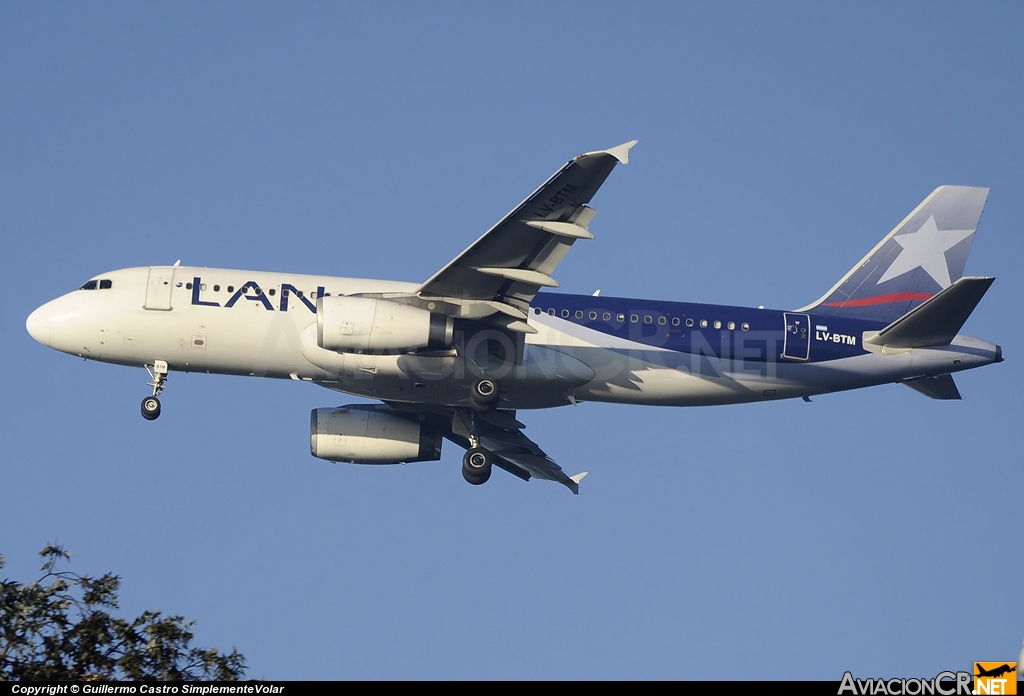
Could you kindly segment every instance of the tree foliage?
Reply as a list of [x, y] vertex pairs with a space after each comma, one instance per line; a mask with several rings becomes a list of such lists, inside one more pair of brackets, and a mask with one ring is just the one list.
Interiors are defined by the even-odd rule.
[[[118, 609], [117, 594], [121, 579], [109, 573], [97, 579], [58, 569], [58, 564], [69, 560], [71, 555], [59, 546], [49, 545], [39, 553], [43, 560], [41, 579], [26, 585], [5, 579], [0, 584], [0, 680], [238, 680], [245, 670], [244, 656], [235, 651], [223, 656], [216, 648], [205, 650], [190, 646], [194, 623], [185, 621], [181, 616], [164, 616], [158, 611], [147, 611], [131, 621], [111, 615], [110, 611]], [[5, 565], [0, 555], [0, 569]]]

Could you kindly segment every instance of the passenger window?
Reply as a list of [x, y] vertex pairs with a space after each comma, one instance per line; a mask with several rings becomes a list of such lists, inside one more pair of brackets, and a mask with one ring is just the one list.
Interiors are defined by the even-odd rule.
[[603, 320], [607, 322], [611, 320], [611, 314], [607, 312], [606, 311], [603, 315]]
[[744, 322], [745, 323], [742, 323], [741, 327], [743, 331], [748, 331], [749, 329], [750, 328], [748, 323]]
[[303, 296], [303, 291], [299, 290], [297, 290], [296, 293], [299, 298], [302, 298]]
[[272, 288], [269, 290], [269, 294], [272, 296], [274, 296], [276, 292], [276, 288]]
[[694, 320], [691, 318], [687, 318], [685, 323], [687, 327], [693, 327], [694, 325]]
[[561, 313], [562, 317], [567, 319], [570, 315], [569, 310], [565, 309], [563, 309]]
[[717, 329], [721, 329], [723, 323], [719, 320], [715, 320], [714, 323], [714, 328]]
[[589, 314], [589, 318], [592, 320], [596, 320], [597, 318], [597, 314], [595, 311], [591, 311]]
[[80, 289], [83, 290], [93, 290], [97, 289], [97, 281], [93, 280], [90, 280], [83, 285]]
[[534, 313], [535, 315], [539, 315], [541, 313], [541, 309], [538, 307], [539, 308], [534, 308]]
[[229, 285], [227, 288], [227, 292], [231, 293], [234, 292], [234, 287]]
[[582, 319], [584, 315], [582, 310], [577, 310], [575, 313], [575, 317], [578, 319]]
[[665, 325], [667, 320], [666, 319], [665, 317], [659, 317], [658, 322], [659, 325]]
[[680, 324], [680, 320], [678, 317], [674, 317], [672, 321], [672, 326], [679, 326]]
[[645, 324], [651, 324], [653, 320], [651, 316], [650, 315], [646, 315], [644, 321]]
[[637, 323], [639, 320], [638, 315], [634, 314], [630, 317], [631, 324], [632, 323]]
[[703, 328], [707, 328], [708, 324], [708, 322], [705, 318], [700, 321], [700, 327]]
[[729, 321], [727, 327], [731, 332], [731, 330], [735, 330], [736, 326], [735, 322]]
[[205, 283], [204, 283], [200, 285], [200, 288], [202, 291], [206, 291], [207, 287]]
[[551, 316], [555, 316], [556, 314], [556, 310], [552, 308], [548, 310], [548, 314]]
[[190, 282], [186, 283], [186, 289], [192, 290], [193, 284]]
[[110, 289], [112, 286], [112, 281], [108, 279], [104, 279], [99, 281], [99, 289]]
[[213, 288], [214, 292], [219, 292], [220, 290], [220, 286], [216, 284], [215, 284]]

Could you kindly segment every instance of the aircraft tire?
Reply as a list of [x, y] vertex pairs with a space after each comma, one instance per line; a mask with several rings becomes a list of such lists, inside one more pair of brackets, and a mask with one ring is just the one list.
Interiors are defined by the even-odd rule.
[[141, 405], [141, 413], [144, 418], [151, 421], [157, 419], [161, 413], [161, 405], [159, 399], [152, 396], [144, 398]]
[[470, 396], [471, 402], [473, 409], [479, 412], [489, 411], [497, 405], [500, 395], [500, 388], [498, 384], [495, 380], [485, 377], [477, 380], [472, 384]]
[[468, 449], [464, 456], [462, 471], [464, 477], [467, 482], [473, 485], [480, 485], [486, 482], [490, 478], [492, 467], [492, 461], [490, 453], [486, 450], [479, 447]]

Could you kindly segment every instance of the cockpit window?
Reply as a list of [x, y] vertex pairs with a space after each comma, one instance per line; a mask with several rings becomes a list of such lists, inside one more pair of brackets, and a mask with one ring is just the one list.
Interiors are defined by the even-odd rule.
[[99, 289], [110, 289], [112, 286], [112, 281], [108, 279], [103, 279], [99, 281]]
[[80, 289], [83, 290], [93, 290], [97, 289], [98, 281], [94, 280], [90, 280], [83, 285]]

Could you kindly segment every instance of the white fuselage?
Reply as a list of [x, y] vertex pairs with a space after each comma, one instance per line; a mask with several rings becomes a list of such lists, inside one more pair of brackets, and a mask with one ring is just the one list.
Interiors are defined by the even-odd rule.
[[[416, 283], [190, 267], [143, 267], [115, 271], [95, 277], [110, 287], [70, 292], [42, 306], [29, 317], [26, 327], [35, 339], [60, 351], [94, 360], [140, 367], [164, 360], [171, 370], [281, 378], [316, 382], [332, 389], [376, 399], [459, 406], [467, 403], [467, 385], [480, 371], [454, 350], [446, 353], [374, 355], [327, 351], [316, 345], [316, 295], [415, 293]], [[821, 362], [781, 361], [771, 349], [759, 361], [739, 352], [729, 357], [683, 352], [602, 333], [550, 314], [530, 312], [529, 323], [538, 333], [527, 335], [523, 363], [490, 374], [502, 382], [503, 408], [542, 408], [585, 400], [658, 405], [706, 405], [790, 398], [959, 371], [1001, 360], [1000, 349], [993, 344], [961, 335], [945, 347], [890, 352], [858, 350], [856, 355]], [[782, 333], [760, 336], [770, 346]]]

